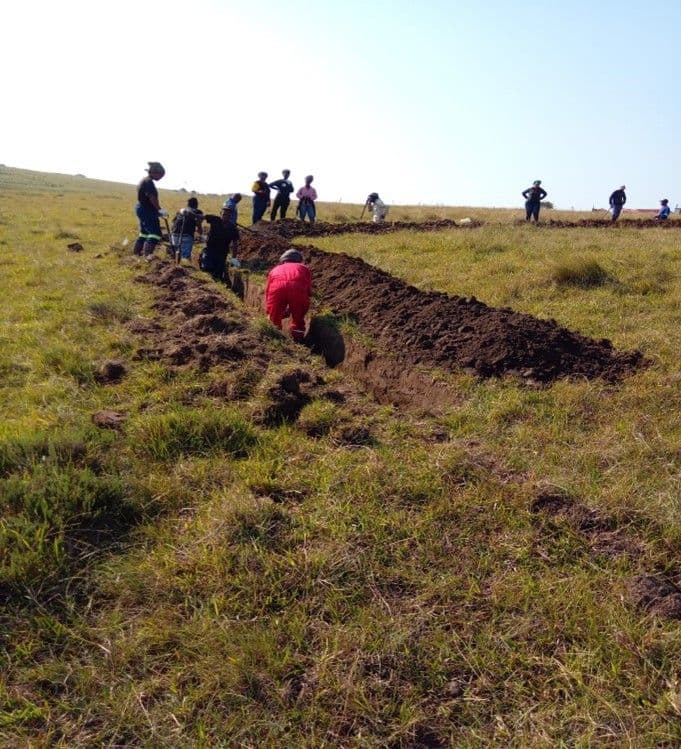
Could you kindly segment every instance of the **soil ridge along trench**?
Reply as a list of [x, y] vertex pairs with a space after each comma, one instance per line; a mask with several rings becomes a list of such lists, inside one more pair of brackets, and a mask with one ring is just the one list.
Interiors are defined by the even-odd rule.
[[[599, 378], [614, 383], [648, 363], [640, 351], [617, 351], [609, 340], [589, 338], [560, 325], [554, 320], [545, 320], [507, 308], [493, 308], [472, 297], [451, 296], [441, 292], [423, 291], [354, 256], [324, 252], [312, 246], [298, 247], [312, 271], [315, 294], [325, 308], [330, 308], [336, 316], [348, 317], [356, 323], [360, 331], [370, 337], [378, 349], [389, 354], [404, 368], [422, 367], [452, 372], [467, 370], [481, 377], [515, 375], [532, 382], [549, 383], [559, 378], [590, 379]], [[241, 258], [251, 268], [265, 269], [274, 265], [283, 251], [291, 246], [289, 242], [269, 231], [242, 235]]]

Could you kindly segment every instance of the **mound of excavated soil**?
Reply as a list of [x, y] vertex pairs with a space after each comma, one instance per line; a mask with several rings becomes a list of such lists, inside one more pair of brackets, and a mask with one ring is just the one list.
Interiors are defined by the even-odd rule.
[[[644, 363], [642, 352], [617, 352], [608, 339], [595, 340], [571, 331], [552, 320], [543, 320], [505, 308], [493, 308], [475, 299], [422, 291], [357, 258], [342, 254], [325, 253], [311, 246], [303, 250], [306, 261], [312, 269], [315, 292], [325, 307], [331, 307], [336, 314], [350, 315], [377, 344], [407, 366], [420, 365], [454, 370], [467, 369], [485, 377], [515, 374], [532, 381], [549, 382], [562, 377], [619, 380]], [[242, 246], [242, 258], [259, 266], [274, 264], [287, 245], [283, 240], [251, 234]]]
[[480, 226], [480, 222], [474, 221], [464, 224], [459, 224], [456, 220], [448, 219], [441, 219], [421, 222], [409, 221], [388, 221], [380, 223], [361, 222], [332, 223], [319, 221], [312, 225], [296, 220], [288, 219], [283, 221], [273, 222], [264, 222], [258, 225], [255, 231], [260, 234], [267, 234], [289, 239], [301, 236], [312, 237], [351, 233], [382, 234], [405, 230], [434, 231], [444, 229], [469, 228]]
[[[552, 219], [542, 226], [547, 226], [553, 228], [614, 228], [618, 227], [633, 228], [681, 228], [681, 222], [669, 220], [665, 222], [660, 222], [653, 219], [630, 219], [621, 219], [614, 224], [608, 219], [584, 219], [577, 221], [568, 221]], [[526, 223], [521, 219], [518, 223]]]

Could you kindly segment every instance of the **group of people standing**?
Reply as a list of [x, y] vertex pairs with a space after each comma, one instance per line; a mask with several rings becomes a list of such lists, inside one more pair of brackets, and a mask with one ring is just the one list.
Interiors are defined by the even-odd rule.
[[[252, 220], [254, 224], [262, 219], [267, 209], [271, 206], [270, 220], [275, 222], [278, 213], [280, 219], [285, 219], [291, 200], [291, 196], [295, 189], [290, 179], [291, 171], [285, 168], [282, 172], [282, 178], [268, 183], [268, 172], [259, 172], [252, 186], [253, 198], [253, 207]], [[305, 184], [295, 193], [298, 200], [297, 215], [303, 222], [306, 218], [312, 225], [316, 219], [316, 207], [317, 193], [312, 184], [314, 179], [313, 175], [306, 175]], [[274, 189], [276, 194], [273, 202], [271, 200], [271, 193]]]

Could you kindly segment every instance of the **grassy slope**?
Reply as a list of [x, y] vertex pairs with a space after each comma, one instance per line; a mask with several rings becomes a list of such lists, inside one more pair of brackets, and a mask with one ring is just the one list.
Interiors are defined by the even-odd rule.
[[[107, 249], [134, 233], [130, 189], [101, 182], [1, 171], [0, 186], [13, 195], [1, 208], [2, 286], [0, 471], [4, 506], [0, 534], [1, 590], [9, 602], [3, 619], [0, 733], [6, 745], [124, 746], [413, 746], [439, 740], [444, 746], [653, 746], [680, 741], [679, 627], [641, 614], [628, 601], [628, 582], [637, 572], [668, 568], [679, 560], [679, 422], [679, 254], [671, 234], [660, 232], [545, 232], [499, 225], [457, 233], [318, 240], [318, 245], [355, 252], [411, 281], [546, 315], [624, 346], [642, 345], [656, 364], [615, 389], [596, 383], [559, 383], [546, 390], [528, 390], [510, 382], [479, 383], [460, 375], [461, 403], [439, 420], [366, 407], [376, 444], [351, 451], [329, 437], [310, 439], [299, 425], [252, 429], [246, 456], [234, 459], [208, 428], [217, 419], [234, 429], [250, 414], [253, 403], [224, 404], [207, 396], [202, 385], [214, 375], [172, 371], [157, 362], [135, 362], [121, 385], [102, 387], [93, 378], [95, 363], [115, 355], [131, 361], [136, 344], [123, 325], [126, 318], [150, 314], [150, 289], [131, 283], [137, 269]], [[605, 554], [565, 523], [542, 520], [529, 510], [538, 486], [557, 487], [621, 525], [638, 546], [640, 554]], [[553, 264], [572, 254], [575, 243], [618, 280], [589, 290], [551, 284]], [[120, 436], [92, 428], [89, 414], [102, 406], [127, 412], [129, 421]], [[87, 531], [103, 525], [109, 529], [93, 551]], [[194, 430], [194, 439], [177, 443], [177, 422]], [[79, 255], [64, 251], [73, 234], [87, 249]], [[179, 207], [182, 197], [163, 196], [169, 208]], [[322, 406], [314, 403], [309, 419], [321, 418]], [[160, 459], [169, 443], [175, 445], [172, 459]]]

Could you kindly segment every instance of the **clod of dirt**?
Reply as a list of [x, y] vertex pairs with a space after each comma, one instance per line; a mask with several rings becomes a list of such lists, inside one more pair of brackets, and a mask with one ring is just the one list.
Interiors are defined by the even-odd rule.
[[178, 304], [179, 310], [184, 314], [189, 317], [214, 313], [228, 308], [229, 305], [225, 299], [217, 294], [204, 289], [198, 289], [189, 294]]
[[369, 446], [375, 443], [375, 439], [370, 428], [363, 425], [350, 424], [342, 426], [332, 433], [332, 439], [338, 444], [348, 447], [360, 447]]
[[122, 427], [126, 418], [124, 415], [118, 412], [110, 410], [101, 410], [92, 414], [92, 421], [97, 427], [118, 430]]
[[269, 386], [266, 391], [263, 406], [255, 416], [256, 421], [268, 426], [273, 426], [285, 422], [294, 422], [298, 417], [303, 407], [311, 401], [310, 395], [301, 389], [301, 385], [310, 383], [314, 380], [308, 371], [297, 369], [280, 376], [273, 385]]
[[632, 597], [637, 605], [644, 610], [663, 618], [674, 620], [681, 620], [681, 589], [670, 579], [661, 575], [641, 575], [633, 581], [631, 588]]
[[84, 250], [84, 248], [81, 243], [75, 242], [67, 245], [67, 249], [72, 252], [80, 252]]
[[235, 318], [230, 318], [213, 314], [200, 314], [193, 317], [187, 322], [180, 326], [178, 330], [178, 335], [189, 337], [204, 336], [214, 334], [228, 334], [243, 329], [243, 323], [239, 320]]
[[160, 332], [161, 328], [160, 324], [154, 320], [140, 319], [130, 321], [127, 325], [128, 330], [134, 334], [143, 335]]
[[97, 381], [103, 384], [110, 383], [116, 383], [122, 380], [128, 372], [123, 362], [116, 360], [110, 360], [104, 362], [100, 367], [96, 375]]

